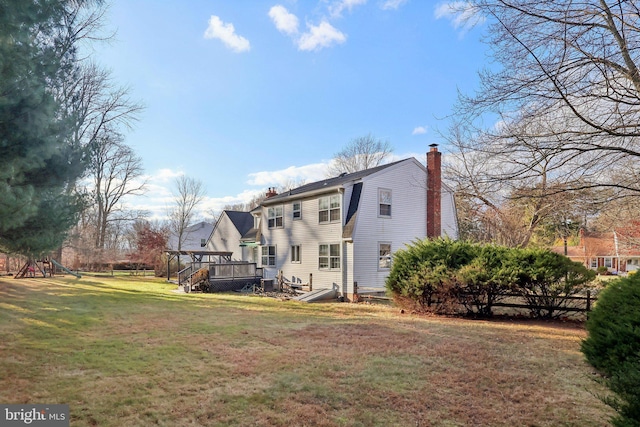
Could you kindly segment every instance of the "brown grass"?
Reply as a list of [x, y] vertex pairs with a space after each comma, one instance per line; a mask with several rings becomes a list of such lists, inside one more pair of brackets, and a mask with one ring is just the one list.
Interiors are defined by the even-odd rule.
[[239, 295], [179, 295], [171, 291], [172, 286], [159, 281], [128, 279], [0, 279], [0, 403], [69, 403], [73, 426], [181, 426], [185, 425], [260, 426], [604, 426], [611, 414], [595, 395], [604, 392], [595, 382], [578, 348], [586, 333], [579, 324], [565, 323], [480, 321], [407, 315], [389, 307], [360, 304], [305, 304]]

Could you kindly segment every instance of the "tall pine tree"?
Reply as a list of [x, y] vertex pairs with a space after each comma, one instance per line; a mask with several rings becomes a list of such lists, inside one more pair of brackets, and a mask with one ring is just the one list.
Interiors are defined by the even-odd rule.
[[76, 14], [84, 5], [83, 0], [0, 0], [0, 251], [31, 256], [38, 256], [59, 246], [66, 237], [66, 233], [75, 222], [81, 205], [81, 198], [72, 191], [76, 180], [86, 168], [82, 148], [72, 143], [70, 122], [74, 119], [67, 116], [57, 93], [65, 81], [75, 78], [78, 68], [75, 49], [77, 42], [68, 30], [69, 14]]

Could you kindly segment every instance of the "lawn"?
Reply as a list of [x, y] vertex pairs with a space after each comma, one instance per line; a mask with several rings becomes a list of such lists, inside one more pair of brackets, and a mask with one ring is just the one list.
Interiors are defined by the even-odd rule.
[[480, 321], [402, 314], [392, 307], [344, 303], [306, 304], [238, 294], [177, 294], [174, 286], [158, 279], [125, 277], [24, 279], [0, 278], [0, 403], [69, 403], [72, 426], [513, 426], [605, 426], [611, 413], [596, 395], [606, 392], [595, 381], [578, 348], [586, 331], [578, 324], [517, 321]]

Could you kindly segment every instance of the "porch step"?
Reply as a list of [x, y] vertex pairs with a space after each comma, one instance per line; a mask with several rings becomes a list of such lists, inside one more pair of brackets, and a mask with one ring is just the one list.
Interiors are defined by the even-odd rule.
[[320, 289], [318, 290], [310, 291], [291, 299], [303, 302], [312, 302], [324, 300], [328, 300], [335, 299], [337, 295], [336, 289]]

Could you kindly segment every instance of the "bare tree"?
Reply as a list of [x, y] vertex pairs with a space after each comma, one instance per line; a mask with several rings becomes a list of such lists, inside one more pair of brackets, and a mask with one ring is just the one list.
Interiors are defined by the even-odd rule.
[[508, 168], [488, 168], [486, 178], [496, 182], [517, 181], [530, 176], [542, 167], [546, 167], [547, 155], [553, 155], [554, 160], [549, 175], [563, 192], [594, 188], [615, 190], [599, 193], [606, 198], [640, 193], [640, 183], [638, 179], [640, 148], [638, 141], [640, 134], [640, 27], [638, 23], [640, 9], [637, 2], [594, 0], [575, 1], [519, 0], [474, 0], [456, 3], [486, 16], [490, 22], [486, 38], [498, 67], [481, 71], [481, 87], [474, 96], [461, 96], [455, 111], [460, 123], [469, 129], [470, 138], [463, 146], [468, 150], [480, 151], [489, 157], [511, 152], [511, 157], [533, 145], [544, 155], [521, 162], [511, 162]]
[[444, 175], [455, 188], [459, 210], [461, 233], [474, 240], [495, 242], [509, 246], [527, 247], [533, 239], [539, 242], [545, 239], [549, 244], [549, 237], [540, 238], [552, 228], [566, 235], [566, 228], [561, 228], [562, 223], [578, 223], [585, 212], [591, 212], [598, 209], [591, 191], [585, 189], [568, 193], [566, 183], [558, 172], [566, 166], [566, 159], [563, 153], [550, 149], [536, 140], [521, 140], [518, 145], [509, 150], [499, 149], [501, 142], [484, 140], [472, 144], [474, 136], [464, 132], [465, 128], [461, 127], [450, 131], [454, 138], [448, 141], [457, 149], [447, 158], [444, 168]]
[[336, 176], [342, 173], [350, 173], [375, 167], [381, 165], [389, 157], [393, 150], [389, 142], [383, 140], [377, 139], [370, 134], [365, 136], [352, 139], [347, 146], [334, 155], [328, 171], [329, 176]]
[[91, 146], [90, 169], [93, 180], [92, 195], [96, 218], [95, 249], [104, 249], [110, 224], [117, 222], [129, 221], [140, 218], [135, 212], [128, 211], [123, 204], [125, 197], [139, 195], [144, 193], [147, 181], [139, 179], [143, 174], [142, 159], [128, 146], [123, 144], [121, 136], [115, 133], [101, 135]]
[[182, 246], [187, 237], [187, 228], [191, 225], [195, 212], [196, 208], [204, 198], [205, 192], [202, 182], [193, 178], [182, 175], [175, 180], [174, 206], [169, 213], [170, 228], [176, 237], [177, 241], [177, 245], [176, 250], [182, 250]]

